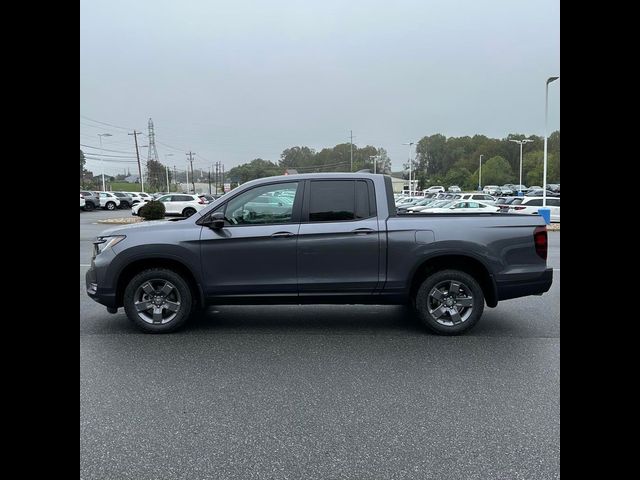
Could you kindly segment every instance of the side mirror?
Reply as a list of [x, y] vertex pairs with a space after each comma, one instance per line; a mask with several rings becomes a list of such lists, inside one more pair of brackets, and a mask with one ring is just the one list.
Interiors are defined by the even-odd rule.
[[222, 229], [224, 226], [225, 219], [224, 218], [224, 214], [221, 212], [214, 212], [210, 217], [209, 221], [207, 222], [207, 226], [213, 229]]

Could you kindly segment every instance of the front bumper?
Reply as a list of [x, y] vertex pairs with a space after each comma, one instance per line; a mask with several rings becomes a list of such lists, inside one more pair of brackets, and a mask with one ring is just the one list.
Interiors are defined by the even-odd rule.
[[541, 272], [535, 273], [513, 275], [514, 278], [507, 278], [511, 275], [503, 275], [500, 279], [496, 279], [498, 301], [527, 296], [532, 295], [541, 295], [549, 290], [553, 281], [553, 268], [548, 268]]

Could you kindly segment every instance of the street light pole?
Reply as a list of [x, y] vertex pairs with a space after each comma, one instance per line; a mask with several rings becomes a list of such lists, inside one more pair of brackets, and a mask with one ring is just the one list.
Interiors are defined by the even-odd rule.
[[546, 207], [546, 199], [547, 177], [547, 136], [548, 104], [548, 88], [549, 84], [558, 79], [558, 76], [554, 77], [549, 77], [546, 82], [545, 93], [545, 125], [544, 148], [543, 173], [543, 207]]
[[478, 191], [480, 191], [482, 190], [481, 185], [481, 176], [482, 160], [483, 154], [481, 154], [479, 160], [479, 176]]
[[411, 151], [411, 147], [416, 143], [414, 142], [409, 142], [407, 143], [403, 143], [403, 145], [408, 145], [409, 147], [409, 196], [411, 196], [412, 186], [412, 164]]
[[105, 136], [109, 137], [113, 135], [108, 133], [104, 133], [102, 134], [98, 134], [100, 145], [100, 150], [101, 154], [100, 155], [102, 167], [102, 191], [106, 191], [105, 184], [104, 164], [102, 143], [102, 137]]
[[520, 186], [521, 188], [522, 182], [522, 171], [523, 149], [523, 144], [531, 142], [533, 142], [533, 140], [529, 139], [518, 140], [510, 139], [511, 142], [516, 143], [520, 145], [520, 164], [519, 179], [520, 177], [519, 184], [519, 188], [518, 195], [520, 195], [521, 191]]

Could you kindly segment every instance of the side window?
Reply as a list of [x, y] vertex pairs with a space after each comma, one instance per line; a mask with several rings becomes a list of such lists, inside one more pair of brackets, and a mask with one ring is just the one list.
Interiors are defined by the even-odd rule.
[[467, 204], [467, 208], [479, 208], [479, 204], [476, 202], [468, 202]]
[[477, 208], [486, 208], [486, 205], [484, 204], [476, 204], [477, 206]]
[[355, 181], [349, 180], [321, 181], [310, 181], [309, 216], [309, 221], [316, 222], [347, 221], [356, 219], [356, 206]]
[[369, 187], [365, 181], [356, 181], [356, 206], [355, 215], [357, 219], [367, 218], [371, 216], [371, 211], [369, 191]]
[[167, 196], [160, 197], [158, 200], [161, 202], [168, 202], [172, 201], [172, 197], [171, 195], [167, 195]]
[[[288, 182], [279, 184], [267, 185], [253, 188], [239, 195], [228, 202], [225, 209], [225, 219], [232, 225], [250, 225], [290, 223], [292, 221], [294, 201], [299, 182]], [[263, 200], [271, 195], [268, 201]]]
[[169, 201], [183, 201], [181, 202], [188, 201], [193, 201], [193, 197], [192, 196], [184, 195], [173, 195], [171, 200]]
[[547, 198], [547, 205], [549, 206], [560, 207], [560, 200], [556, 198]]
[[542, 199], [534, 199], [526, 203], [527, 206], [542, 206]]

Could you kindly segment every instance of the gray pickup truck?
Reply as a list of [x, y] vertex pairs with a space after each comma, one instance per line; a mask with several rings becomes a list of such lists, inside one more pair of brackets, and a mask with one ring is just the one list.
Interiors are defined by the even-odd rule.
[[[150, 222], [106, 230], [94, 243], [93, 258], [85, 280], [88, 295], [114, 313], [123, 306], [128, 317], [145, 332], [159, 333], [172, 331], [183, 325], [194, 311], [212, 304], [412, 304], [423, 324], [439, 334], [459, 334], [471, 328], [480, 318], [486, 305], [495, 308], [500, 300], [546, 293], [552, 284], [552, 269], [546, 267], [547, 231], [542, 217], [500, 213], [397, 215], [390, 177], [377, 174], [355, 173], [327, 173], [269, 177], [245, 183], [188, 218]], [[255, 209], [256, 199], [278, 196], [288, 208]]]

